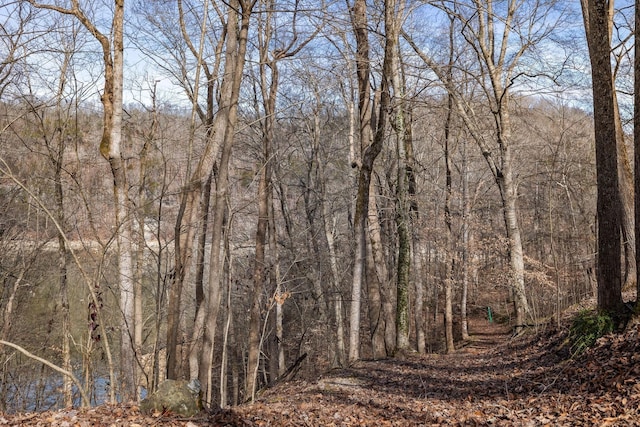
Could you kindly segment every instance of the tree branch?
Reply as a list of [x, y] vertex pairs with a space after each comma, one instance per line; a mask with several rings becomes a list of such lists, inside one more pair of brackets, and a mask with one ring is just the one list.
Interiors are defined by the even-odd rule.
[[4, 340], [0, 340], [0, 345], [8, 346], [22, 353], [26, 356], [41, 363], [62, 374], [72, 379], [72, 380], [78, 388], [80, 394], [82, 398], [82, 406], [90, 406], [90, 400], [85, 391], [83, 386], [77, 378], [73, 373], [62, 368], [30, 352], [22, 347], [18, 345]]

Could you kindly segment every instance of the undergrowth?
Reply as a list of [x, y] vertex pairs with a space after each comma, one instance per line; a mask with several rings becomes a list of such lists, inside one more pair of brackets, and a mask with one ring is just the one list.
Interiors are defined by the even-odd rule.
[[614, 322], [609, 314], [586, 309], [578, 312], [572, 322], [569, 332], [569, 341], [571, 345], [570, 350], [572, 357], [579, 355], [589, 348], [593, 346], [599, 338], [614, 331]]

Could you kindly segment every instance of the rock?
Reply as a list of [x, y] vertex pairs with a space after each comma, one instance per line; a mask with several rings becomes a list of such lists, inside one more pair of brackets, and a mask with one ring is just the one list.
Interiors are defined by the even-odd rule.
[[156, 412], [166, 412], [179, 415], [186, 417], [191, 417], [199, 413], [202, 409], [202, 405], [200, 395], [200, 383], [196, 380], [189, 381], [183, 380], [166, 380], [159, 386], [157, 391], [153, 393], [142, 401], [140, 405], [140, 409], [142, 413], [149, 414]]

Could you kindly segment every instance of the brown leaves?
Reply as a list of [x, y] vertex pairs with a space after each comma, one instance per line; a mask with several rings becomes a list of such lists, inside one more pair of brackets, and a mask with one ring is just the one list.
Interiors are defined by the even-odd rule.
[[408, 355], [403, 358], [360, 362], [351, 368], [333, 371], [311, 383], [303, 381], [281, 384], [265, 392], [257, 402], [214, 414], [206, 414], [190, 419], [182, 419], [165, 414], [157, 416], [143, 416], [135, 405], [104, 406], [85, 410], [67, 410], [38, 414], [24, 414], [0, 417], [0, 425], [51, 426], [148, 426], [191, 427], [208, 425], [239, 426], [466, 426], [482, 425], [503, 426], [640, 426], [640, 332], [636, 326], [623, 335], [614, 335], [603, 338], [591, 349], [575, 360], [566, 361], [562, 349], [563, 331], [550, 331], [543, 335], [510, 341], [507, 335], [499, 335], [496, 326], [486, 325], [487, 330], [475, 329], [476, 338], [462, 350], [452, 355]]
[[245, 423], [235, 413], [224, 411], [214, 414], [204, 414], [188, 419], [179, 417], [174, 415], [157, 413], [149, 415], [142, 415], [136, 405], [102, 405], [94, 408], [78, 409], [65, 409], [40, 413], [17, 414], [0, 416], [0, 426], [71, 427], [148, 427], [152, 426], [173, 427], [195, 427], [205, 425], [251, 426], [254, 424]]

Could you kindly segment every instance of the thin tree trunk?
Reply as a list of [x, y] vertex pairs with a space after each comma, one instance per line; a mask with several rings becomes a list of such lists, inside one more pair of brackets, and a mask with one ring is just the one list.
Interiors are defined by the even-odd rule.
[[[444, 150], [445, 172], [446, 179], [445, 186], [445, 194], [444, 221], [446, 229], [446, 247], [445, 251], [446, 255], [444, 283], [445, 297], [444, 306], [445, 340], [447, 353], [451, 353], [455, 351], [453, 331], [453, 276], [455, 265], [455, 248], [453, 231], [451, 205], [452, 191], [452, 173], [451, 148], [453, 139], [452, 134], [453, 111], [454, 105], [453, 94], [447, 93], [447, 105], [446, 116], [444, 126]], [[447, 80], [446, 85], [450, 87], [453, 86], [454, 36], [454, 31], [453, 18], [450, 18], [449, 43], [449, 57], [446, 75]]]
[[269, 250], [273, 258], [272, 283], [276, 285], [275, 294], [276, 308], [275, 323], [275, 351], [272, 356], [276, 361], [276, 372], [278, 377], [284, 374], [286, 370], [284, 334], [284, 312], [283, 307], [285, 302], [288, 297], [288, 293], [283, 291], [280, 272], [279, 260], [274, 207], [272, 194], [270, 194], [269, 201], [270, 210], [269, 223]]
[[461, 299], [460, 308], [462, 341], [470, 338], [469, 333], [467, 311], [468, 294], [471, 256], [469, 256], [470, 250], [470, 224], [469, 175], [467, 151], [467, 143], [464, 139], [461, 141], [462, 147], [462, 215], [461, 236], [462, 240], [461, 257]]
[[[64, 169], [64, 156], [66, 149], [67, 130], [69, 121], [62, 114], [62, 99], [66, 82], [66, 75], [72, 54], [66, 51], [61, 69], [56, 101], [56, 109], [57, 119], [60, 126], [56, 131], [57, 150], [51, 153], [54, 170], [54, 189], [56, 209], [56, 221], [62, 229], [58, 231], [58, 252], [59, 268], [60, 308], [62, 343], [62, 369], [68, 372], [72, 371], [70, 342], [71, 338], [71, 329], [68, 287], [68, 250], [65, 239], [64, 230], [66, 226], [66, 217], [64, 207], [65, 198], [62, 177], [62, 173]], [[73, 380], [64, 374], [62, 391], [64, 405], [70, 408], [73, 404]], [[6, 341], [7, 337], [4, 333], [2, 338]], [[14, 293], [10, 297], [13, 299]]]
[[[634, 46], [634, 115], [633, 119], [634, 131], [634, 193], [635, 225], [634, 229], [635, 241], [635, 248], [636, 258], [640, 252], [640, 0], [635, 0], [635, 24], [634, 33], [636, 42]], [[636, 307], [640, 307], [640, 268], [636, 267]]]
[[[335, 241], [332, 229], [328, 221], [333, 218], [325, 200], [325, 190], [323, 185], [322, 196], [322, 206], [323, 216], [322, 220], [329, 253], [330, 266], [331, 270], [331, 286], [335, 328], [335, 360], [331, 363], [341, 368], [345, 363], [346, 348], [344, 338], [344, 325], [342, 301], [342, 296], [340, 289], [338, 263], [335, 247]], [[322, 172], [320, 176], [325, 176]]]
[[[381, 238], [381, 228], [378, 213], [375, 185], [371, 183], [369, 191], [369, 205], [367, 218], [368, 226], [367, 238], [368, 236], [366, 271], [365, 275], [366, 281], [367, 302], [371, 345], [373, 358], [378, 359], [386, 357], [387, 353], [385, 342], [385, 333], [387, 320], [383, 307], [383, 289], [387, 288], [388, 275], [386, 265], [383, 254], [383, 250]], [[390, 343], [392, 346], [396, 343]]]
[[269, 201], [268, 193], [271, 189], [270, 180], [270, 163], [269, 159], [271, 140], [271, 136], [266, 130], [263, 139], [263, 160], [258, 187], [258, 221], [256, 229], [254, 266], [252, 300], [250, 311], [247, 371], [245, 394], [253, 400], [256, 389], [256, 381], [257, 367], [259, 363], [261, 336], [260, 338], [261, 322], [261, 301], [266, 279], [265, 271], [266, 267], [265, 251], [267, 243], [267, 237]]
[[455, 351], [455, 347], [453, 333], [453, 275], [455, 259], [454, 252], [451, 205], [452, 189], [451, 144], [451, 130], [453, 107], [452, 96], [448, 94], [448, 102], [445, 122], [444, 137], [444, 152], [446, 183], [444, 214], [444, 219], [446, 230], [446, 247], [445, 251], [446, 255], [444, 282], [445, 297], [444, 306], [445, 340], [447, 353], [451, 353]]
[[[411, 227], [412, 245], [411, 249], [413, 272], [412, 278], [414, 282], [415, 295], [414, 296], [414, 318], [416, 338], [416, 350], [421, 354], [426, 353], [426, 340], [424, 310], [425, 293], [424, 282], [424, 270], [423, 266], [424, 260], [424, 248], [420, 236], [420, 212], [417, 197], [417, 186], [415, 172], [415, 168], [416, 162], [414, 154], [412, 125], [413, 121], [413, 109], [410, 102], [403, 106], [405, 113], [405, 129], [404, 138], [406, 162], [405, 164], [407, 179], [407, 186], [409, 209], [409, 216]], [[406, 86], [405, 78], [403, 72], [403, 86]]]
[[418, 353], [422, 354], [426, 353], [426, 339], [425, 324], [424, 309], [425, 291], [423, 279], [423, 264], [424, 250], [420, 241], [417, 237], [414, 237], [412, 253], [413, 255], [414, 277], [415, 291], [414, 314], [414, 319], [416, 334], [416, 349]]

